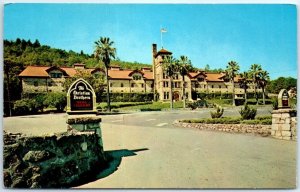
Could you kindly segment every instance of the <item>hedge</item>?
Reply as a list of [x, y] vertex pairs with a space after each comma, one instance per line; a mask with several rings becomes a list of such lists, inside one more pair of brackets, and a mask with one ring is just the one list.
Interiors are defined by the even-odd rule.
[[[146, 102], [153, 101], [154, 99], [154, 94], [152, 93], [110, 93], [110, 101], [113, 102]], [[97, 98], [97, 102], [106, 102], [106, 93], [103, 93], [100, 98]]]
[[253, 120], [243, 120], [242, 118], [238, 117], [231, 117], [213, 118], [215, 119], [210, 118], [196, 119], [192, 119], [180, 120], [180, 122], [187, 123], [196, 123], [215, 124], [254, 124], [271, 125], [272, 123], [272, 117], [270, 116], [261, 116], [257, 117]]
[[[197, 98], [204, 99], [211, 99], [215, 98], [228, 99], [232, 99], [232, 93], [226, 93], [216, 92], [212, 93], [200, 92], [195, 92], [193, 93], [197, 95]], [[255, 99], [255, 93], [247, 93], [247, 99]], [[258, 94], [258, 98], [262, 98], [262, 93], [260, 92], [256, 93]], [[267, 96], [266, 97], [267, 99]]]

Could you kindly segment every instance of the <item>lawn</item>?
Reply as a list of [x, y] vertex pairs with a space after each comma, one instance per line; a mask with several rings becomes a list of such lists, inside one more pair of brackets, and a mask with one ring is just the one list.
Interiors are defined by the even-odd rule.
[[[111, 108], [114, 109], [116, 109], [120, 111], [155, 111], [166, 110], [170, 109], [170, 103], [168, 102], [112, 102], [111, 104]], [[183, 102], [179, 101], [180, 102], [174, 102], [174, 109], [182, 108], [183, 106]], [[98, 103], [97, 106], [98, 109], [105, 109], [107, 105], [106, 103]]]

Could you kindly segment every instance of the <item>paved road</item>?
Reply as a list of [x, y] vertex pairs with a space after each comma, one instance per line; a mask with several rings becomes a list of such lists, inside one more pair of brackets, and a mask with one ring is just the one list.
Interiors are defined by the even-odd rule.
[[[104, 147], [105, 151], [118, 152], [123, 151], [123, 156], [117, 170], [103, 178], [83, 185], [78, 188], [294, 188], [296, 184], [296, 152], [297, 146], [296, 142], [279, 140], [255, 136], [204, 131], [192, 129], [172, 127], [171, 123], [177, 118], [192, 118], [209, 116], [209, 110], [202, 110], [194, 112], [185, 112], [179, 111], [169, 112], [145, 112], [119, 115], [103, 116], [102, 131]], [[65, 131], [66, 114], [53, 114], [36, 116], [4, 118], [4, 129], [13, 132], [20, 132], [38, 134]], [[238, 114], [237, 109], [227, 109], [228, 116]], [[258, 111], [262, 114], [268, 113], [268, 109]], [[130, 152], [126, 156], [125, 151]]]

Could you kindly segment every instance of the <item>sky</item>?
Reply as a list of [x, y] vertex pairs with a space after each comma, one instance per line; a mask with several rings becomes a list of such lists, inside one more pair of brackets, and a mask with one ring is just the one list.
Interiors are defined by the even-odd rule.
[[[208, 64], [211, 69], [218, 68], [225, 68], [229, 61], [236, 61], [240, 66], [240, 72], [246, 71], [250, 69], [251, 64], [260, 64], [264, 70], [268, 70], [271, 80], [281, 76], [297, 78], [297, 14], [295, 5], [287, 4], [155, 4], [75, 4], [71, 3], [65, 4], [28, 4], [16, 3], [4, 5], [4, 39], [13, 40], [20, 38], [33, 41], [37, 39], [43, 44], [62, 49], [92, 54], [94, 49], [94, 42], [101, 37], [108, 37], [113, 41], [117, 51], [117, 57], [124, 61], [138, 62], [152, 64], [152, 44], [156, 43], [159, 49], [163, 48], [172, 52], [175, 59], [185, 54], [192, 62], [193, 66], [203, 69]], [[161, 34], [160, 28], [165, 28], [167, 32]]]

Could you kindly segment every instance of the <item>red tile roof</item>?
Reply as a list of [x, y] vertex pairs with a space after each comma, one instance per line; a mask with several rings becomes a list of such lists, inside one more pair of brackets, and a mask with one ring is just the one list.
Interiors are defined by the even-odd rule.
[[159, 55], [161, 54], [165, 54], [170, 55], [173, 53], [167, 50], [162, 48], [162, 49], [157, 52], [155, 56], [155, 58]]
[[[50, 77], [47, 71], [47, 70], [51, 68], [51, 67], [31, 66], [27, 66], [19, 75], [19, 77]], [[109, 69], [108, 74], [111, 79], [131, 79], [133, 78], [129, 75], [135, 70], [110, 70]], [[71, 77], [75, 76], [77, 69], [70, 67], [60, 67], [61, 70], [65, 71], [67, 75]], [[150, 71], [143, 71], [144, 77], [146, 79], [153, 79], [153, 73]], [[90, 69], [84, 69], [91, 73], [95, 71], [97, 69], [93, 68], [88, 68]]]
[[49, 74], [45, 71], [51, 67], [42, 67], [38, 66], [40, 67], [34, 66], [30, 66], [26, 67], [19, 75], [21, 77], [49, 77]]
[[[188, 74], [192, 77], [191, 80], [196, 80], [197, 76], [201, 74], [201, 73], [205, 75], [206, 75], [206, 81], [211, 82], [223, 82], [224, 80], [223, 81], [224, 74], [220, 73], [208, 72], [204, 72], [200, 71], [202, 72], [191, 72]], [[235, 82], [239, 82], [237, 81], [241, 78], [238, 76], [237, 75], [234, 79]]]

